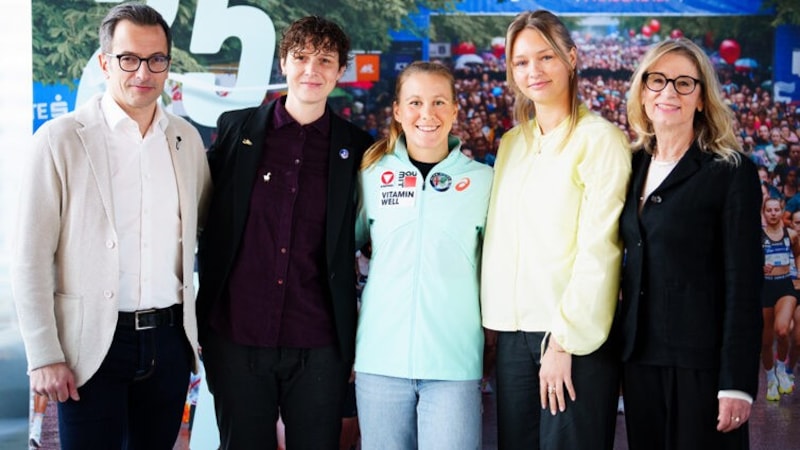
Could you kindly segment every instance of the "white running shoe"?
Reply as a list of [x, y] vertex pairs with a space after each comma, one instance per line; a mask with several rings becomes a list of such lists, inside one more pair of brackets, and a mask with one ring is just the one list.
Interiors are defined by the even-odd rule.
[[778, 383], [778, 392], [782, 394], [789, 394], [793, 392], [794, 387], [793, 383], [789, 378], [788, 374], [786, 374], [785, 370], [775, 370]]
[[767, 390], [766, 399], [769, 401], [776, 401], [780, 400], [780, 395], [778, 391], [778, 382], [775, 380], [769, 380], [767, 383]]

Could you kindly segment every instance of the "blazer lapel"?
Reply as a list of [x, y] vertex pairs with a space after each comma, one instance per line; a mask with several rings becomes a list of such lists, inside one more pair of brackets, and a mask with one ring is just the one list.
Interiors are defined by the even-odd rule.
[[332, 263], [331, 259], [335, 252], [335, 248], [340, 236], [342, 224], [346, 222], [344, 216], [348, 210], [347, 203], [355, 200], [351, 196], [354, 171], [355, 153], [349, 146], [351, 140], [348, 128], [339, 117], [331, 112], [331, 143], [329, 151], [329, 164], [327, 202], [326, 251], [329, 267]]
[[697, 172], [701, 167], [700, 163], [703, 157], [703, 155], [697, 146], [693, 144], [684, 156], [673, 170], [662, 183], [661, 185], [654, 190], [654, 194], [663, 192], [680, 183]]
[[194, 203], [187, 196], [187, 191], [186, 180], [189, 178], [184, 175], [185, 169], [185, 161], [189, 161], [180, 150], [180, 138], [175, 127], [169, 124], [165, 131], [165, 136], [173, 167], [178, 194], [178, 198], [181, 223], [181, 227], [185, 237], [186, 230], [184, 229], [185, 223], [185, 218], [190, 217], [192, 214], [184, 208]]
[[235, 166], [234, 193], [233, 198], [236, 203], [235, 209], [236, 213], [235, 222], [241, 227], [236, 230], [238, 236], [243, 229], [248, 214], [251, 194], [258, 166], [262, 156], [268, 119], [272, 112], [274, 102], [256, 109], [243, 127], [238, 137], [239, 141], [230, 143]]
[[77, 133], [83, 145], [101, 200], [107, 219], [115, 227], [114, 212], [108, 151], [103, 127], [105, 126], [100, 107], [100, 97], [92, 98], [93, 108], [81, 110], [76, 117], [76, 120], [83, 124], [83, 128], [77, 129]]

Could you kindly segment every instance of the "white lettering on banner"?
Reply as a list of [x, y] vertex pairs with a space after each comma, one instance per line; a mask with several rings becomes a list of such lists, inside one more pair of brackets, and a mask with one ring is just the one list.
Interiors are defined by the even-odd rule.
[[67, 102], [63, 100], [63, 98], [60, 94], [56, 94], [53, 102], [47, 103], [33, 103], [34, 115], [35, 120], [48, 120], [60, 116], [69, 112], [69, 106]]
[[361, 68], [360, 73], [365, 74], [372, 74], [376, 73], [375, 67], [371, 64], [366, 64]]
[[68, 103], [64, 100], [60, 94], [56, 94], [54, 102], [50, 103], [50, 117], [53, 118], [63, 115], [69, 112]]
[[48, 103], [34, 103], [33, 106], [34, 112], [34, 116], [36, 120], [48, 120], [49, 118], [47, 113], [48, 107], [47, 109]]
[[[201, 125], [215, 127], [218, 116], [224, 111], [260, 105], [270, 84], [270, 77], [276, 43], [275, 27], [271, 19], [262, 9], [246, 5], [228, 6], [228, 1], [212, 0], [198, 0], [189, 51], [193, 54], [214, 54], [219, 52], [224, 42], [229, 38], [237, 38], [241, 43], [241, 51], [234, 86], [217, 86], [218, 75], [212, 72], [179, 74], [170, 72], [171, 79], [182, 83], [182, 105], [189, 118]], [[88, 100], [95, 94], [105, 91], [105, 80], [98, 62], [99, 48], [88, 61], [83, 71], [76, 96], [76, 107]], [[176, 18], [180, 0], [148, 0], [147, 4], [160, 12], [167, 23], [172, 24]]]

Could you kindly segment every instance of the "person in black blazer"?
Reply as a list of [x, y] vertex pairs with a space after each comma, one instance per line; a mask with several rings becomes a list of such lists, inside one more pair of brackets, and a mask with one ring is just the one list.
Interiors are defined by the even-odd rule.
[[761, 326], [760, 291], [763, 277], [760, 241], [760, 215], [761, 193], [755, 165], [741, 153], [733, 132], [731, 112], [722, 100], [715, 70], [702, 50], [688, 39], [662, 41], [647, 51], [633, 76], [628, 103], [628, 119], [636, 134], [633, 176], [620, 221], [625, 252], [621, 300], [613, 331], [624, 361], [623, 390], [628, 441], [630, 449], [745, 449], [749, 447], [747, 421], [757, 392]]
[[200, 289], [197, 302], [201, 344], [210, 392], [213, 393], [222, 449], [277, 446], [275, 425], [279, 412], [285, 424], [287, 446], [300, 449], [338, 449], [343, 400], [354, 357], [356, 316], [354, 225], [356, 202], [356, 176], [364, 150], [373, 142], [371, 136], [333, 113], [326, 100], [346, 68], [350, 40], [336, 23], [312, 15], [295, 21], [284, 31], [279, 50], [281, 69], [287, 78], [288, 94], [260, 107], [228, 112], [218, 118], [218, 136], [207, 155], [215, 188], [206, 226], [200, 238], [198, 253]]

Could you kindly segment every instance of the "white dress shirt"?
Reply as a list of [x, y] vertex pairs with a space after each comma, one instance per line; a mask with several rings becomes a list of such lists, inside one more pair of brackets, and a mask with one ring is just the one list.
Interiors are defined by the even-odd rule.
[[168, 307], [180, 302], [182, 286], [181, 271], [181, 222], [175, 173], [165, 133], [168, 121], [161, 107], [157, 107], [154, 120], [144, 136], [139, 131], [138, 124], [125, 113], [107, 93], [101, 101], [101, 108], [107, 124], [107, 138], [114, 210], [114, 221], [118, 239], [120, 262], [119, 311], [131, 311]]

